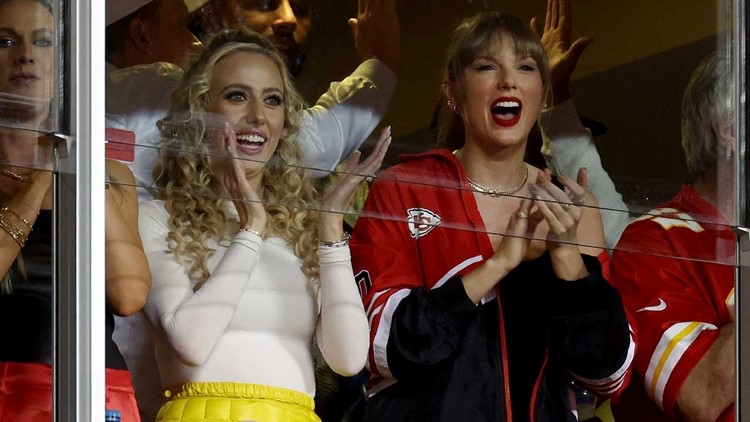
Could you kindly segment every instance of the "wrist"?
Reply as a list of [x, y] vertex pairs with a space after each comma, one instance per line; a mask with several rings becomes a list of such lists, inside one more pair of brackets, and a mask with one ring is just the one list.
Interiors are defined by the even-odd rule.
[[575, 281], [585, 277], [589, 274], [586, 268], [577, 245], [564, 244], [556, 247], [550, 248], [550, 255], [553, 269], [557, 277], [566, 281]]

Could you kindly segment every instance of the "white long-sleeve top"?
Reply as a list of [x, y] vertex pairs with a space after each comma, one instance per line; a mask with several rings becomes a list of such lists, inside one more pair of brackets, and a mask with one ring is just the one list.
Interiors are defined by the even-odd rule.
[[[370, 59], [361, 63], [352, 74], [340, 81], [331, 83], [327, 92], [320, 97], [314, 106], [303, 110], [300, 120], [300, 131], [297, 141], [306, 156], [311, 175], [318, 177], [325, 176], [362, 144], [379, 123], [386, 111], [395, 90], [396, 76], [386, 65], [376, 59]], [[182, 80], [183, 70], [169, 63], [154, 63], [121, 69], [108, 64], [106, 84], [106, 127], [134, 132], [136, 140], [135, 159], [132, 163], [127, 163], [134, 175], [139, 186], [151, 187], [153, 180], [152, 171], [158, 156], [160, 134], [156, 125], [157, 121], [167, 115], [173, 91]], [[140, 201], [152, 199], [147, 189], [138, 189]]]
[[140, 205], [140, 230], [154, 283], [144, 312], [157, 334], [157, 362], [164, 387], [175, 387], [187, 382], [229, 382], [252, 383], [288, 388], [314, 396], [315, 386], [312, 340], [316, 333], [319, 347], [331, 368], [342, 375], [353, 375], [364, 367], [368, 350], [368, 324], [353, 276], [348, 247], [319, 249], [320, 271], [320, 287], [316, 296], [308, 287], [308, 279], [301, 271], [302, 262], [284, 240], [274, 237], [264, 240], [251, 232], [240, 231], [233, 238], [219, 242], [207, 241], [207, 246], [216, 251], [207, 262], [212, 276], [198, 289], [186, 270], [167, 249], [168, 217], [163, 201], [150, 201]]
[[581, 124], [574, 102], [570, 99], [554, 107], [543, 114], [540, 120], [544, 142], [542, 152], [548, 165], [554, 174], [561, 174], [576, 180], [578, 170], [582, 167], [587, 167], [589, 185], [588, 189], [598, 198], [605, 234], [606, 247], [611, 250], [615, 247], [623, 231], [630, 221], [628, 208], [602, 164], [600, 156], [592, 138], [591, 132]]

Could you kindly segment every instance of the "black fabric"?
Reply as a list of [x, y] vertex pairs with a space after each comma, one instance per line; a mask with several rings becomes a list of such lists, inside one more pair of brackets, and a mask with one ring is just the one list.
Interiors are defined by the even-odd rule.
[[[22, 265], [17, 259], [9, 271], [12, 282], [12, 292], [8, 294], [0, 293], [0, 338], [5, 339], [0, 346], [0, 361], [15, 362], [52, 364], [53, 330], [53, 292], [52, 237], [53, 227], [52, 212], [48, 210], [41, 210], [21, 254]], [[105, 334], [106, 362], [107, 368], [127, 370], [125, 362], [112, 339], [114, 328], [114, 317], [108, 309], [106, 317]]]
[[[531, 421], [532, 406], [535, 421], [563, 421], [575, 419], [568, 408], [567, 395], [568, 371], [573, 363], [585, 370], [581, 375], [596, 373], [611, 374], [624, 362], [629, 334], [619, 295], [602, 277], [598, 259], [584, 257], [590, 276], [574, 282], [560, 280], [554, 275], [549, 254], [545, 253], [539, 258], [523, 262], [499, 283], [499, 299], [475, 306], [468, 298], [459, 277], [451, 278], [445, 285], [431, 291], [417, 288], [400, 302], [393, 315], [387, 350], [389, 368], [398, 382], [373, 396], [367, 402], [366, 421], [500, 421], [506, 419], [505, 394], [510, 393], [513, 421]], [[500, 306], [502, 310], [509, 378], [505, 380], [500, 335]], [[540, 385], [532, 403], [533, 390], [538, 378]], [[580, 334], [590, 338], [584, 341], [574, 341]], [[603, 350], [590, 350], [593, 346]]]

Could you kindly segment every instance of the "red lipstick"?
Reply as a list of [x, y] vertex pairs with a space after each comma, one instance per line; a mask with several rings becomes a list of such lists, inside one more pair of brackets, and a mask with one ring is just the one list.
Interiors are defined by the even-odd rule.
[[521, 100], [515, 97], [505, 97], [505, 96], [496, 99], [492, 104], [490, 110], [493, 121], [498, 125], [502, 127], [511, 127], [516, 125], [520, 121], [522, 110], [522, 104]]

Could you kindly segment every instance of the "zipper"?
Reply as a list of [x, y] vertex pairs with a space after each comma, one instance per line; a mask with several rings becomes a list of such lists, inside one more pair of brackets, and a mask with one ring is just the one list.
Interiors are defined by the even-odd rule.
[[530, 421], [533, 422], [535, 421], [535, 405], [537, 398], [541, 382], [548, 359], [548, 353], [549, 351], [546, 347], [543, 361], [532, 392], [530, 404]]
[[506, 422], [512, 422], [512, 412], [510, 390], [509, 368], [507, 358], [507, 350], [506, 346], [504, 325], [503, 318], [502, 304], [500, 298], [499, 288], [496, 284], [495, 288], [496, 298], [498, 302], [499, 315], [500, 343], [502, 355], [502, 361], [504, 380], [506, 412]]

